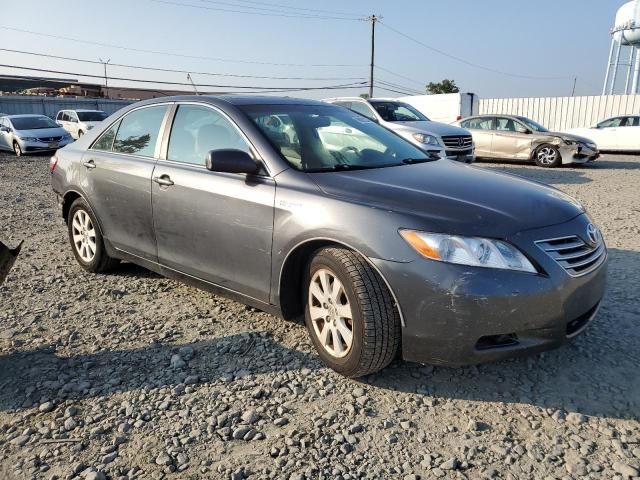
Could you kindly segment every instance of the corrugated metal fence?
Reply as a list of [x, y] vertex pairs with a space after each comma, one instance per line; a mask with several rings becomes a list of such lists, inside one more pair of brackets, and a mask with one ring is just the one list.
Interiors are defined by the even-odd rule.
[[503, 114], [520, 115], [533, 119], [551, 130], [560, 131], [571, 128], [582, 127], [590, 127], [607, 118], [619, 115], [632, 114], [640, 114], [640, 95], [608, 95], [606, 96], [558, 97], [520, 98], [481, 99], [479, 105], [479, 114]]
[[74, 98], [64, 98], [37, 96], [0, 96], [0, 113], [7, 114], [44, 114], [54, 119], [59, 110], [68, 109], [93, 109], [105, 111], [108, 115], [134, 102], [123, 100], [92, 99]]

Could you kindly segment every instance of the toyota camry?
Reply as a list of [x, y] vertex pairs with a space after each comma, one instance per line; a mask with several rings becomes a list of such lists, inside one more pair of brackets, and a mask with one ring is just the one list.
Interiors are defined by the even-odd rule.
[[188, 96], [157, 99], [130, 105], [51, 157], [51, 181], [67, 226], [70, 246], [80, 266], [93, 273], [106, 272], [123, 259], [288, 319], [303, 319], [322, 362], [344, 375], [355, 378], [382, 369], [398, 356], [410, 361], [449, 365], [473, 364], [555, 348], [582, 332], [596, 316], [605, 287], [607, 251], [602, 235], [580, 204], [560, 191], [521, 178], [432, 157], [393, 132], [359, 114], [330, 104], [287, 98], [235, 96]]

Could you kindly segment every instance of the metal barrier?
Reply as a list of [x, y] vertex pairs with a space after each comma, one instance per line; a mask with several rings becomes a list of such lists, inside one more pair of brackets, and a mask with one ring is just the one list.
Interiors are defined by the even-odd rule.
[[101, 110], [110, 115], [120, 109], [135, 102], [123, 100], [71, 98], [38, 96], [0, 96], [0, 113], [5, 114], [44, 114], [54, 119], [59, 110], [76, 109], [80, 109]]
[[551, 130], [558, 131], [580, 127], [590, 127], [607, 118], [627, 114], [640, 114], [640, 95], [607, 95], [603, 96], [555, 97], [481, 99], [479, 103], [479, 114], [505, 114], [525, 116], [543, 125]]

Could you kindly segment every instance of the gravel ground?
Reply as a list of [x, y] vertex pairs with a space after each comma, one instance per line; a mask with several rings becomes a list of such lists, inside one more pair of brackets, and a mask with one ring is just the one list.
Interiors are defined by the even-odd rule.
[[551, 184], [580, 199], [601, 227], [610, 248], [610, 283], [598, 320], [575, 343], [542, 355], [471, 368], [453, 369], [397, 362], [383, 372], [359, 381], [347, 380], [320, 365], [303, 327], [161, 277], [127, 263], [110, 275], [88, 275], [75, 263], [48, 184], [47, 157], [19, 158], [0, 153], [0, 239], [12, 246], [25, 239], [23, 251], [0, 293], [0, 478], [68, 479], [183, 478], [258, 479], [461, 478], [622, 479], [640, 476], [640, 299], [640, 157], [610, 155], [587, 167], [550, 170], [511, 164], [482, 165]]

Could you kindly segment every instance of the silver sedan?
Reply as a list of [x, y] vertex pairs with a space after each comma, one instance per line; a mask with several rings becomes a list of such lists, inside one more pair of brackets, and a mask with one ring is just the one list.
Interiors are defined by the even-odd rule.
[[0, 150], [4, 150], [13, 151], [17, 156], [21, 156], [26, 153], [52, 151], [54, 151], [74, 141], [69, 133], [48, 117], [43, 115], [8, 115], [0, 118]]

